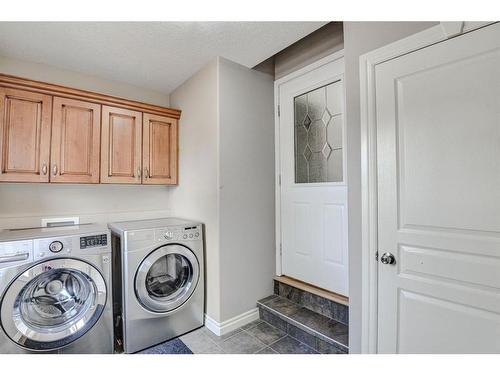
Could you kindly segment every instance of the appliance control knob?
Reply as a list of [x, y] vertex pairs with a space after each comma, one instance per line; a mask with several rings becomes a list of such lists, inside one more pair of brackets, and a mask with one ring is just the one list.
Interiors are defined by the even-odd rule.
[[191, 234], [193, 233], [189, 234], [189, 238], [193, 238], [193, 234]]
[[183, 239], [187, 239], [187, 234], [184, 234], [183, 237]]
[[59, 241], [53, 241], [49, 246], [49, 250], [54, 253], [59, 253], [63, 248], [63, 243]]
[[199, 237], [199, 232], [196, 232], [195, 235], [195, 237]]
[[166, 233], [165, 231], [164, 237], [165, 239], [170, 240], [173, 238], [173, 233], [169, 231], [167, 231]]

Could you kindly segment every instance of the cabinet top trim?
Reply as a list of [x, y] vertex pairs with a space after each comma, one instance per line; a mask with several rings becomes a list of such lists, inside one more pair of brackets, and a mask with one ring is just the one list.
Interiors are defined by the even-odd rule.
[[89, 91], [67, 87], [65, 86], [38, 81], [9, 75], [0, 73], [0, 86], [15, 88], [75, 99], [80, 99], [105, 105], [111, 105], [140, 111], [155, 114], [167, 116], [172, 118], [179, 119], [181, 114], [181, 110], [175, 109], [149, 104], [120, 97], [97, 93]]

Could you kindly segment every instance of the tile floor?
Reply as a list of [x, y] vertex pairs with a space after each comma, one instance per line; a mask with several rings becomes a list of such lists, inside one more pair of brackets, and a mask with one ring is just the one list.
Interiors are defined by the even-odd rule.
[[205, 326], [199, 329], [182, 336], [178, 338], [195, 354], [298, 354], [318, 354], [315, 350], [291, 337], [284, 332], [260, 320], [256, 320], [237, 330], [222, 336], [217, 336], [210, 331]]

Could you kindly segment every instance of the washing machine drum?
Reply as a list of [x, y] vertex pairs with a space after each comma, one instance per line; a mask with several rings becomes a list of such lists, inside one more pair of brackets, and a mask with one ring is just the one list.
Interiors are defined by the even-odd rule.
[[197, 259], [193, 252], [185, 246], [174, 244], [170, 244], [158, 248], [152, 252], [143, 260], [138, 268], [135, 279], [135, 290], [138, 301], [147, 309], [154, 312], [169, 312], [183, 305], [190, 297], [196, 288], [199, 277], [199, 264]]
[[33, 266], [18, 276], [9, 286], [2, 300], [0, 316], [3, 330], [17, 344], [28, 349], [42, 351], [53, 350], [66, 346], [86, 333], [97, 322], [103, 311], [106, 299], [106, 287], [104, 279], [98, 270], [88, 263], [74, 259], [56, 259], [43, 262]]

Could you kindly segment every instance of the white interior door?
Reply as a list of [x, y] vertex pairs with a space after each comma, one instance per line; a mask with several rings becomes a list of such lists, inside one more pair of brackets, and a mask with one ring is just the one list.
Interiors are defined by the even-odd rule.
[[339, 58], [279, 85], [279, 101], [280, 109], [279, 128], [281, 183], [280, 189], [281, 215], [282, 273], [283, 274], [346, 296], [348, 295], [347, 226], [347, 191], [345, 163], [344, 98], [344, 58]]
[[395, 264], [383, 264], [379, 258], [378, 316], [378, 351], [382, 353], [500, 353], [500, 24], [496, 24], [431, 46], [378, 65], [375, 70], [377, 127], [378, 200], [378, 225], [379, 257], [386, 252], [393, 253]]

